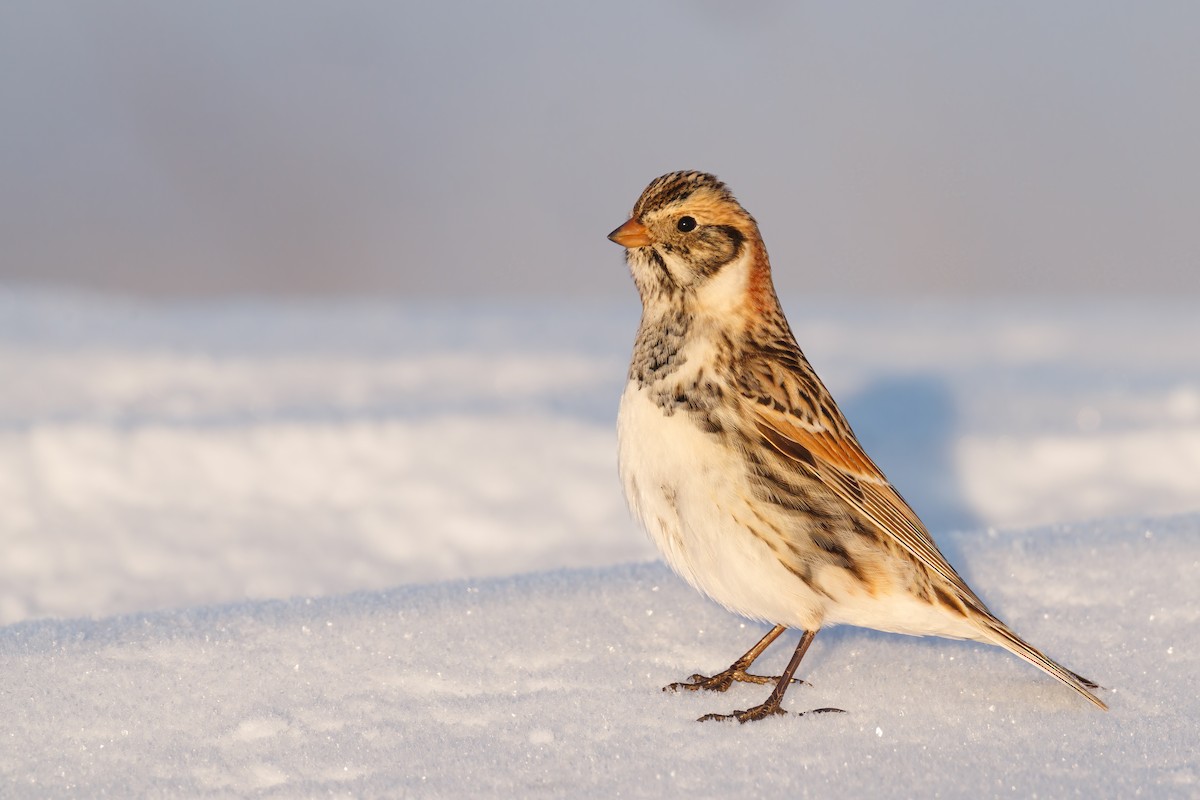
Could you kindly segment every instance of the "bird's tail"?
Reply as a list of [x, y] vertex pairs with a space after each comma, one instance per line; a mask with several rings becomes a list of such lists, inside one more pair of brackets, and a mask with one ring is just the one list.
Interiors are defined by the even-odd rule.
[[988, 638], [993, 642], [1066, 684], [1102, 710], [1108, 710], [1108, 706], [1090, 690], [1100, 688], [1098, 684], [1062, 666], [1019, 637], [1000, 620], [989, 614], [981, 622]]

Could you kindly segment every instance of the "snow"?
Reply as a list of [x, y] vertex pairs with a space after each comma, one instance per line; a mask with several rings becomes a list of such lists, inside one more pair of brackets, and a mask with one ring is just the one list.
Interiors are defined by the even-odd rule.
[[[995, 647], [842, 628], [820, 633], [785, 704], [794, 712], [834, 706], [849, 713], [783, 717], [743, 726], [693, 720], [760, 702], [766, 687], [736, 686], [726, 694], [665, 694], [662, 685], [726, 666], [766, 630], [722, 611], [673, 577], [627, 517], [616, 478], [613, 419], [636, 317], [635, 301], [585, 307], [495, 305], [423, 307], [396, 302], [159, 304], [15, 290], [0, 292], [0, 524], [6, 546], [0, 564], [0, 796], [633, 796], [668, 794], [778, 796], [1188, 796], [1200, 792], [1195, 746], [1200, 603], [1200, 322], [1185, 304], [1116, 302], [1058, 305], [931, 302], [901, 307], [784, 299], [798, 337], [872, 453], [930, 524], [951, 561], [1000, 615], [1040, 648], [1106, 687], [1107, 715]], [[778, 673], [797, 640], [791, 633], [765, 655], [762, 670]]]

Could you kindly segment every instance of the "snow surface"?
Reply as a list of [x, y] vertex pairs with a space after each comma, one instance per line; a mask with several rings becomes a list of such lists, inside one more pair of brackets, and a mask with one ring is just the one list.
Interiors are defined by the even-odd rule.
[[[297, 306], [259, 302], [159, 305], [69, 295], [0, 291], [0, 524], [5, 543], [0, 585], [0, 796], [525, 796], [854, 796], [1195, 796], [1200, 793], [1196, 677], [1200, 672], [1200, 319], [1185, 304], [1081, 303], [1073, 306], [925, 303], [900, 308], [786, 301], [798, 337], [872, 453], [931, 525], [948, 556], [996, 611], [1036, 645], [1105, 686], [1106, 715], [1006, 653], [979, 645], [839, 628], [821, 632], [786, 703], [795, 712], [836, 705], [850, 713], [794, 716], [743, 726], [693, 721], [702, 713], [743, 708], [763, 699], [765, 687], [737, 686], [725, 695], [664, 695], [661, 685], [726, 666], [764, 632], [699, 597], [665, 569], [626, 515], [615, 474], [613, 422], [637, 305], [428, 307], [368, 302]], [[795, 641], [793, 634], [766, 654], [764, 669], [779, 671]]]

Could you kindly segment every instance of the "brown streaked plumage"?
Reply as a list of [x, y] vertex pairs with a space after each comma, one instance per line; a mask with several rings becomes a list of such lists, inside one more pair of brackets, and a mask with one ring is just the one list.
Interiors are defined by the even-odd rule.
[[630, 219], [609, 236], [622, 247], [644, 307], [618, 421], [620, 470], [630, 506], [678, 574], [729, 609], [776, 626], [723, 673], [666, 687], [725, 691], [735, 680], [762, 683], [772, 679], [747, 673], [752, 663], [787, 627], [805, 631], [792, 658], [766, 702], [751, 709], [701, 718], [757, 719], [782, 712], [780, 703], [806, 650], [822, 625], [844, 623], [903, 633], [971, 639], [1001, 646], [1065, 683], [1100, 708], [1107, 708], [1090, 690], [1097, 686], [1044, 656], [997, 619], [944, 558], [921, 521], [860, 446], [842, 413], [795, 342], [774, 291], [767, 253], [756, 223], [722, 182], [703, 172], [676, 172], [653, 180], [637, 201]]

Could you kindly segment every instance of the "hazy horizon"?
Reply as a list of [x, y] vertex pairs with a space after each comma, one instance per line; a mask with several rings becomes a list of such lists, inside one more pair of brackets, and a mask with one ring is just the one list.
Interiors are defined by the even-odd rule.
[[1139, 295], [1200, 295], [1200, 50], [1194, 46], [1200, 6], [1162, 3], [1146, 6], [1080, 2], [983, 6], [910, 3], [721, 5], [713, 2], [591, 5], [454, 3], [420, 7], [382, 3], [25, 3], [0, 6], [0, 175], [0, 284], [61, 286], [146, 295], [381, 295], [413, 298], [514, 296], [617, 297], [630, 291], [619, 248], [605, 240], [652, 177], [674, 169], [704, 169], [724, 178], [763, 227], [782, 295]]

